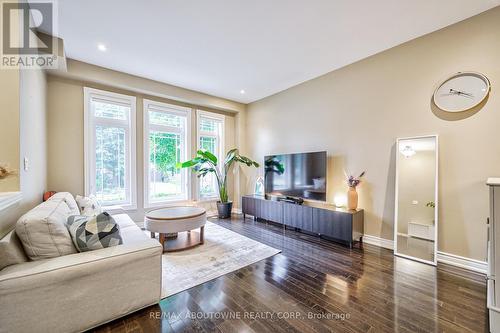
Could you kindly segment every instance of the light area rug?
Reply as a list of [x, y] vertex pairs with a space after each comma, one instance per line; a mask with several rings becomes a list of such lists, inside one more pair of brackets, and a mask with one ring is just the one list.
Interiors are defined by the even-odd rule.
[[218, 225], [207, 221], [205, 228], [205, 240], [204, 244], [188, 250], [163, 254], [162, 259], [162, 298], [170, 296], [221, 276], [277, 254], [281, 251], [241, 235]]

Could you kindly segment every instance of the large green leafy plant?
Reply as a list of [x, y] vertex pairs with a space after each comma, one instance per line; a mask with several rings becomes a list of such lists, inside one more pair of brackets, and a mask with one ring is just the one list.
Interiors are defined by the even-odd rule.
[[227, 183], [228, 173], [234, 163], [241, 163], [250, 166], [259, 167], [258, 163], [244, 156], [239, 154], [238, 149], [231, 149], [226, 155], [222, 168], [219, 168], [218, 160], [217, 157], [208, 151], [204, 150], [198, 150], [196, 157], [188, 161], [181, 163], [177, 163], [177, 168], [193, 168], [197, 173], [199, 177], [203, 177], [208, 174], [211, 173], [215, 174], [217, 181], [220, 200], [223, 204], [229, 202], [227, 187]]

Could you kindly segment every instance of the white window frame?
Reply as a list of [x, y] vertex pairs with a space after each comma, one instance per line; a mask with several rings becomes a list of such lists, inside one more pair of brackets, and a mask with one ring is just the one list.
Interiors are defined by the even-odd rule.
[[[223, 173], [223, 169], [225, 154], [225, 116], [221, 114], [200, 110], [197, 110], [196, 133], [197, 131], [196, 144], [197, 150], [201, 149], [200, 144], [200, 140], [201, 136], [218, 137], [211, 132], [205, 132], [201, 131], [200, 127], [202, 118], [214, 120], [221, 123], [221, 126], [218, 140], [219, 152], [219, 156], [217, 156], [219, 169]], [[219, 195], [216, 193], [210, 196], [202, 196], [200, 192], [200, 180], [197, 180], [196, 185], [197, 201], [214, 201], [219, 200]]]
[[[125, 95], [87, 87], [84, 87], [84, 171], [85, 195], [88, 196], [95, 193], [96, 162], [95, 157], [96, 146], [95, 145], [95, 131], [96, 125], [107, 125], [115, 127], [121, 127], [125, 129], [126, 140], [125, 155], [126, 163], [125, 174], [126, 172], [125, 180], [126, 198], [125, 202], [103, 203], [104, 206], [114, 206], [118, 205], [125, 210], [133, 210], [137, 208], [136, 163], [136, 98], [133, 96]], [[130, 113], [127, 120], [109, 119], [94, 116], [91, 104], [92, 100], [96, 100], [107, 101], [112, 103], [125, 105], [130, 107]]]
[[[144, 99], [143, 102], [143, 139], [144, 161], [143, 172], [144, 170], [144, 199], [144, 208], [151, 208], [165, 206], [174, 203], [183, 203], [188, 202], [191, 198], [191, 173], [189, 169], [182, 169], [182, 176], [185, 188], [185, 196], [182, 198], [176, 198], [150, 202], [149, 195], [149, 160], [150, 154], [149, 139], [150, 129], [156, 129], [162, 131], [167, 131], [173, 133], [178, 133], [182, 134], [185, 144], [184, 161], [191, 159], [191, 134], [192, 128], [191, 115], [192, 111], [191, 108]], [[186, 125], [184, 131], [178, 129], [180, 128], [161, 125], [149, 125], [149, 111], [150, 109], [186, 117]]]

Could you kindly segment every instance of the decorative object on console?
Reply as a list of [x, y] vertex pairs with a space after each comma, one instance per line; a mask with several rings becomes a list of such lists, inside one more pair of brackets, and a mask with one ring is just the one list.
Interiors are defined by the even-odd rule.
[[119, 226], [113, 218], [106, 211], [96, 216], [86, 216], [76, 215], [68, 217], [67, 226], [74, 244], [79, 252], [85, 252], [119, 245], [123, 243]]
[[6, 165], [0, 164], [0, 180], [4, 179], [10, 176], [12, 176], [16, 174], [16, 171], [12, 169], [9, 169]]
[[264, 179], [262, 176], [258, 176], [255, 182], [254, 193], [255, 195], [259, 195], [263, 196], [265, 195], [264, 188]]
[[344, 194], [336, 194], [334, 198], [334, 203], [335, 207], [340, 208], [346, 207], [347, 199], [346, 195]]
[[203, 177], [209, 173], [214, 173], [216, 177], [219, 191], [219, 196], [220, 200], [217, 203], [218, 214], [219, 218], [228, 218], [231, 216], [232, 204], [229, 200], [227, 188], [227, 180], [228, 172], [235, 162], [242, 163], [248, 166], [260, 167], [258, 163], [246, 157], [239, 154], [238, 149], [231, 149], [227, 154], [223, 165], [219, 166], [217, 157], [211, 153], [205, 150], [198, 150], [196, 158], [181, 163], [177, 163], [177, 168], [193, 168], [198, 173], [198, 177]]
[[357, 186], [361, 183], [361, 178], [365, 175], [366, 171], [364, 171], [357, 177], [352, 176], [354, 175], [347, 175], [347, 172], [346, 174], [346, 178], [347, 184], [349, 188], [347, 195], [347, 208], [350, 210], [356, 210], [358, 205], [358, 194], [356, 190]]
[[433, 97], [434, 104], [440, 109], [447, 112], [461, 112], [469, 110], [477, 106], [485, 101], [491, 89], [490, 81], [486, 76], [480, 73], [472, 72], [459, 72], [452, 75], [442, 82], [435, 91]]
[[76, 201], [81, 212], [81, 215], [88, 216], [94, 216], [98, 215], [103, 212], [102, 211], [101, 205], [99, 203], [97, 199], [94, 195], [90, 195], [89, 197], [85, 197], [77, 195], [76, 197]]

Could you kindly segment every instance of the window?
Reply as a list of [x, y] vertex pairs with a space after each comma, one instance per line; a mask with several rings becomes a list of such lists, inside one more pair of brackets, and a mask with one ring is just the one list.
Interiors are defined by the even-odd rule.
[[189, 170], [176, 168], [176, 164], [190, 158], [190, 130], [191, 122], [190, 117], [191, 109], [148, 100], [144, 100], [144, 159], [145, 163], [144, 178], [144, 199], [145, 207], [152, 207], [161, 205], [168, 202], [189, 200], [190, 194]]
[[[222, 171], [224, 159], [224, 116], [219, 114], [202, 111], [198, 111], [198, 125], [197, 148], [209, 151], [217, 157], [219, 166]], [[209, 200], [218, 198], [218, 191], [217, 180], [214, 174], [211, 173], [199, 179], [199, 200]]]
[[136, 177], [135, 162], [135, 150], [136, 138], [135, 133], [136, 119], [135, 115], [136, 101], [135, 97], [98, 90], [85, 87], [84, 92], [85, 103], [84, 108], [85, 127], [84, 131], [85, 151], [85, 195], [94, 194], [103, 206], [120, 205], [128, 209], [136, 209], [135, 182]]

